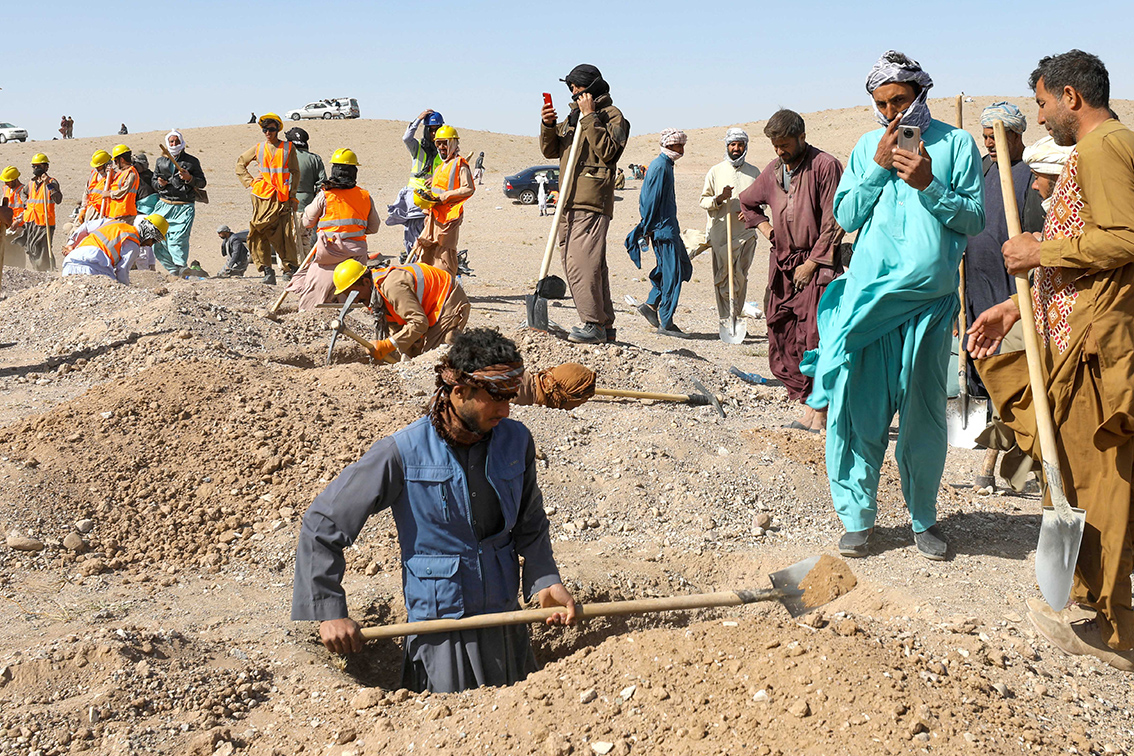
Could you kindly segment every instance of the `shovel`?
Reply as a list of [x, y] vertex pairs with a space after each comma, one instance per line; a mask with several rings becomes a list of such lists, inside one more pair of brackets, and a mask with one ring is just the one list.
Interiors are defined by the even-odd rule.
[[[1038, 334], [1035, 328], [1030, 282], [1026, 274], [1015, 277], [1022, 320], [1030, 381], [1045, 480], [1053, 506], [1043, 508], [1041, 526], [1035, 561], [1036, 579], [1045, 600], [1056, 611], [1064, 610], [1069, 598], [1085, 524], [1085, 510], [1071, 507], [1064, 491], [1047, 391], [1040, 361]], [[1021, 233], [1018, 210], [1009, 160], [998, 160], [1009, 238], [1013, 238]], [[993, 125], [997, 153], [1000, 157], [1009, 155], [1004, 124], [994, 120]]]
[[742, 320], [738, 320], [735, 314], [734, 301], [735, 294], [734, 281], [731, 199], [730, 198], [726, 218], [726, 231], [727, 253], [729, 296], [729, 317], [721, 321], [720, 328], [720, 337], [723, 342], [733, 345], [742, 343], [746, 335], [746, 323]]
[[[808, 606], [803, 603], [803, 591], [798, 586], [819, 560], [819, 556], [813, 556], [770, 575], [772, 589], [744, 590], [576, 605], [579, 620], [603, 616], [621, 616], [656, 612], [734, 606], [766, 601], [779, 600], [792, 617], [797, 617], [822, 605]], [[544, 621], [554, 614], [564, 612], [563, 606], [485, 614], [456, 619], [441, 619], [363, 628], [361, 632], [364, 641], [386, 639], [404, 636], [536, 623]]]
[[549, 328], [547, 311], [548, 299], [562, 299], [566, 294], [566, 284], [559, 276], [548, 276], [554, 249], [558, 240], [558, 231], [570, 189], [575, 166], [582, 137], [582, 128], [577, 123], [568, 156], [568, 160], [560, 181], [559, 200], [556, 204], [551, 230], [549, 234], [535, 292], [525, 297], [528, 328], [547, 332]]
[[964, 260], [960, 267], [960, 293], [961, 305], [959, 317], [959, 331], [961, 343], [958, 355], [959, 396], [955, 399], [950, 399], [947, 404], [946, 416], [948, 439], [948, 444], [957, 448], [972, 449], [977, 447], [976, 438], [987, 426], [987, 400], [970, 398], [968, 391], [967, 376], [967, 366], [968, 356], [964, 346], [966, 335], [965, 285]]
[[696, 394], [677, 394], [637, 391], [624, 389], [594, 388], [594, 395], [624, 398], [642, 399], [683, 403], [695, 406], [713, 406], [722, 418], [726, 416], [718, 398], [712, 394], [696, 379], [691, 380], [700, 393]]

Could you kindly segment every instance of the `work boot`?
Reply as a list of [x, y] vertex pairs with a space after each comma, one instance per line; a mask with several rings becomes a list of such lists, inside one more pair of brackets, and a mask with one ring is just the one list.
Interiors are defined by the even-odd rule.
[[277, 283], [274, 269], [270, 266], [262, 269], [263, 275], [260, 282], [269, 285], [274, 285]]
[[915, 533], [915, 542], [918, 552], [927, 559], [938, 561], [945, 560], [948, 548], [948, 544], [941, 535], [937, 525], [933, 525], [928, 529], [920, 533]]
[[1097, 620], [1083, 620], [1070, 623], [1070, 627], [1076, 636], [1084, 653], [1095, 657], [1118, 670], [1125, 672], [1134, 672], [1134, 650], [1118, 651], [1111, 648], [1102, 638], [1101, 629]]
[[657, 309], [647, 304], [643, 303], [637, 307], [638, 312], [643, 316], [652, 327], [656, 329], [660, 327], [660, 322]]
[[848, 531], [839, 539], [838, 548], [840, 555], [855, 558], [860, 558], [865, 557], [869, 554], [868, 543], [874, 528], [870, 528], [862, 531]]
[[568, 340], [574, 343], [593, 344], [599, 344], [606, 343], [607, 339], [607, 333], [604, 327], [596, 323], [587, 323], [582, 329], [573, 329], [568, 336]]
[[657, 334], [682, 339], [686, 339], [690, 338], [690, 335], [681, 330], [676, 324], [671, 323], [667, 326], [659, 327], [656, 332]]
[[282, 278], [284, 282], [290, 282], [297, 270], [297, 268], [293, 266], [285, 266], [282, 274]]
[[1036, 631], [1050, 643], [1068, 655], [1082, 655], [1086, 653], [1085, 647], [1069, 623], [1062, 620], [1056, 613], [1036, 612], [1030, 611], [1027, 615], [1027, 619]]

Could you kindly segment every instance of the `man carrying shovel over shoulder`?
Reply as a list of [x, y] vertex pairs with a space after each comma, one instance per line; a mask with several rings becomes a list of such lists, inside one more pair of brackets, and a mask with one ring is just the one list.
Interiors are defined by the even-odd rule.
[[[1041, 59], [1028, 84], [1035, 90], [1039, 121], [1061, 146], [1075, 145], [1057, 182], [1045, 222], [1042, 242], [1028, 232], [1007, 240], [1002, 249], [1008, 273], [1032, 271], [1034, 307], [1042, 367], [1058, 433], [1055, 439], [1067, 502], [1086, 511], [1086, 524], [1074, 575], [1070, 608], [1055, 613], [1043, 601], [1029, 600], [1029, 620], [1049, 641], [1068, 654], [1090, 654], [1121, 670], [1134, 672], [1134, 617], [1130, 577], [1134, 562], [1134, 493], [1131, 482], [1134, 453], [1134, 133], [1110, 116], [1108, 72], [1099, 57], [1077, 50]], [[992, 356], [1021, 314], [1015, 300], [988, 309], [972, 324], [968, 346], [1002, 418], [1015, 431], [1020, 447], [1036, 456], [1036, 422], [1023, 352]]]
[[540, 145], [544, 158], [560, 158], [560, 186], [565, 184], [568, 158], [576, 129], [582, 129], [582, 137], [568, 192], [557, 199], [564, 204], [559, 232], [563, 268], [582, 326], [573, 328], [568, 339], [578, 343], [603, 343], [613, 339], [614, 307], [611, 299], [606, 251], [606, 237], [614, 206], [614, 188], [618, 162], [626, 146], [631, 126], [613, 104], [609, 86], [595, 66], [582, 64], [575, 67], [563, 80], [571, 91], [573, 100], [568, 117], [558, 124], [556, 109], [546, 102], [541, 111]]
[[[359, 625], [349, 617], [342, 580], [345, 569], [343, 550], [353, 544], [369, 515], [391, 508], [401, 547], [403, 589], [409, 622], [519, 610], [519, 589], [545, 607], [564, 606], [547, 624], [575, 624], [577, 615], [574, 599], [562, 584], [552, 552], [548, 521], [536, 478], [535, 445], [527, 428], [508, 418], [510, 402], [518, 392], [525, 367], [514, 343], [491, 329], [476, 329], [461, 335], [437, 367], [437, 387], [426, 417], [375, 443], [360, 460], [348, 466], [315, 500], [304, 517], [298, 544], [291, 619], [320, 621], [320, 636], [327, 649], [339, 653], [358, 652], [363, 644]], [[414, 691], [455, 692], [483, 685], [506, 685], [519, 681], [537, 669], [526, 624], [406, 637], [401, 686]]]

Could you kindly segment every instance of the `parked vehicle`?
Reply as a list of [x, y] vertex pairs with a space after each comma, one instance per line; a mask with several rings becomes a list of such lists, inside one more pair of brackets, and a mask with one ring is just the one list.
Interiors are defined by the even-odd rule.
[[311, 102], [299, 109], [286, 111], [285, 118], [296, 121], [304, 119], [358, 118], [361, 114], [356, 98], [337, 98], [335, 99], [327, 99]]
[[525, 205], [537, 204], [539, 186], [536, 180], [537, 175], [543, 173], [549, 178], [546, 187], [546, 192], [558, 191], [559, 185], [559, 165], [543, 165], [526, 168], [514, 175], [504, 177], [503, 189], [504, 195]]
[[13, 124], [5, 122], [0, 122], [0, 143], [4, 143], [8, 141], [15, 141], [26, 142], [28, 135], [27, 130], [14, 126]]

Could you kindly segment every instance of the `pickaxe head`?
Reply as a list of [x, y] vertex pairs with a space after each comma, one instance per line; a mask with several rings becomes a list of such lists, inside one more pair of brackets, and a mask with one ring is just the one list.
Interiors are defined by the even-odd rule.
[[331, 363], [333, 351], [338, 337], [342, 330], [342, 323], [359, 293], [356, 289], [349, 292], [349, 293], [346, 301], [335, 319], [331, 321], [330, 326], [332, 333], [327, 355], [326, 363], [329, 367]]
[[722, 418], [726, 417], [725, 413], [720, 403], [715, 395], [711, 393], [696, 379], [692, 377], [691, 382], [698, 391], [704, 401], [699, 401], [695, 404], [704, 405], [711, 404]]

